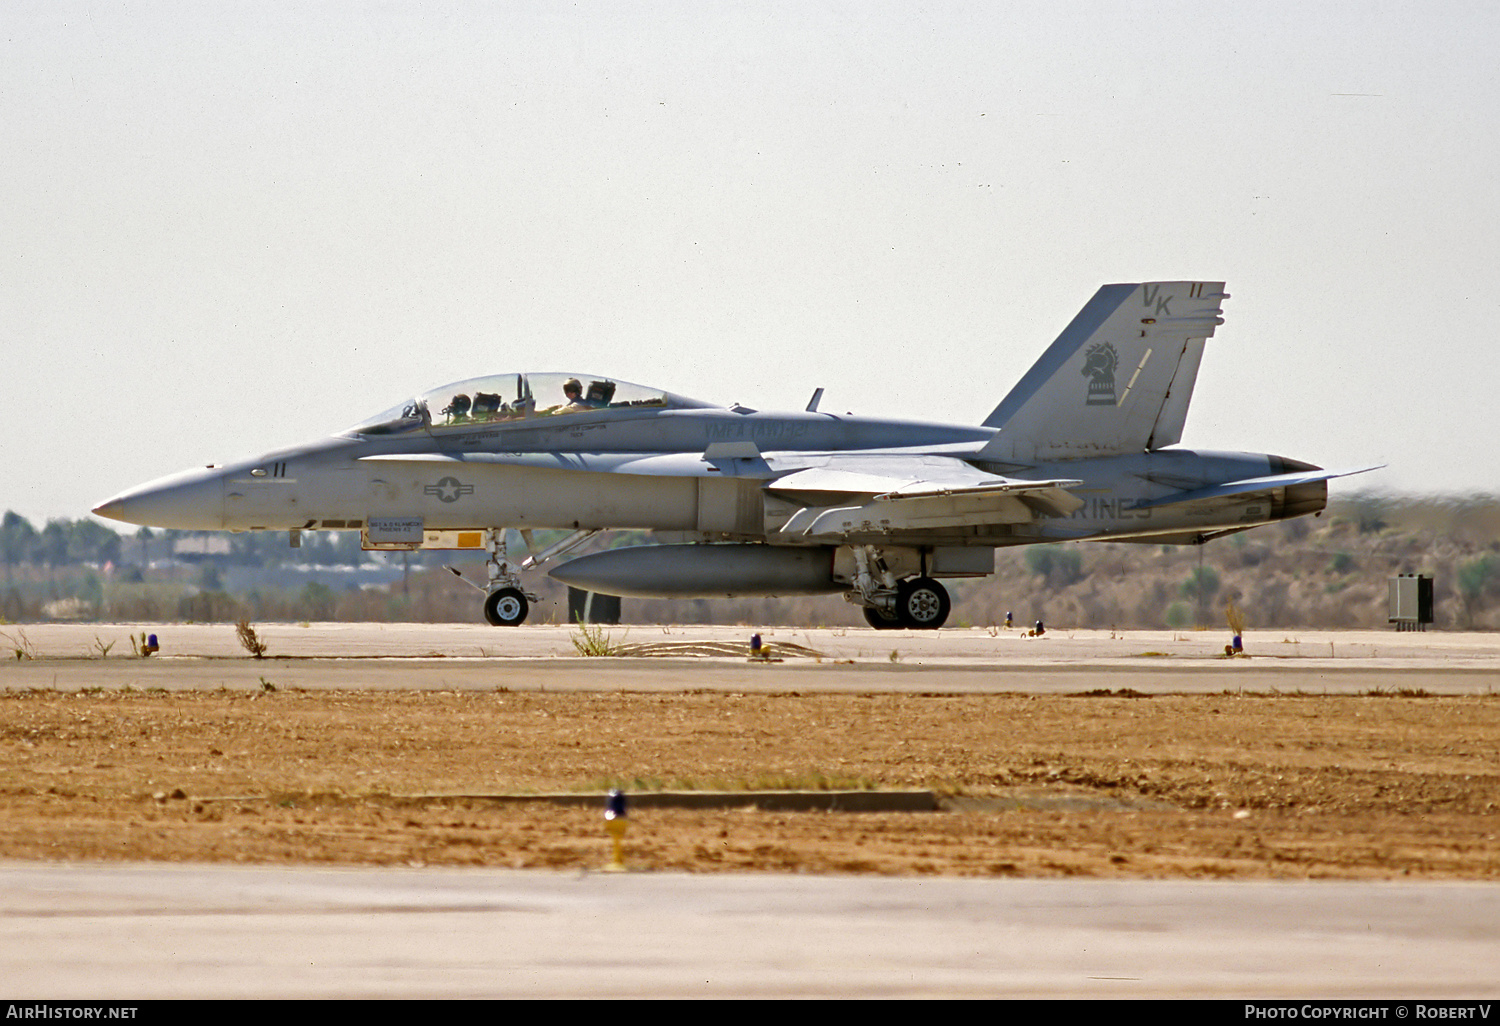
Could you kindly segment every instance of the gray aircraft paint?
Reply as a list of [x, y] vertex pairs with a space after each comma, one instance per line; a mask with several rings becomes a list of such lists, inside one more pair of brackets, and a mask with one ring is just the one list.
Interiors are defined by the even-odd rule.
[[979, 427], [817, 412], [773, 412], [711, 404], [594, 375], [574, 375], [602, 399], [590, 407], [550, 394], [564, 374], [508, 374], [445, 385], [340, 435], [251, 460], [172, 475], [114, 497], [94, 510], [102, 516], [150, 526], [215, 530], [361, 529], [369, 546], [383, 544], [369, 523], [401, 525], [402, 538], [423, 537], [422, 547], [476, 548], [482, 532], [492, 553], [491, 592], [519, 584], [503, 553], [503, 528], [668, 531], [718, 547], [656, 546], [578, 556], [552, 575], [592, 590], [631, 595], [778, 594], [843, 590], [868, 610], [885, 611], [923, 581], [943, 606], [935, 627], [946, 614], [946, 594], [931, 578], [983, 574], [988, 567], [960, 553], [1021, 544], [1097, 539], [1192, 543], [1324, 508], [1328, 479], [1359, 471], [1329, 471], [1278, 456], [1167, 448], [1179, 441], [1204, 347], [1221, 323], [1222, 282], [1155, 282], [1103, 286]]

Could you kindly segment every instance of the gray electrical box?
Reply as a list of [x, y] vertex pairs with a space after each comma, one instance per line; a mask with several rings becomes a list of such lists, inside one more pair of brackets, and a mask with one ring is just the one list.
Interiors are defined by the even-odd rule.
[[1388, 622], [1395, 623], [1398, 631], [1425, 630], [1426, 625], [1433, 622], [1433, 580], [1429, 575], [1405, 574], [1389, 579], [1389, 611]]

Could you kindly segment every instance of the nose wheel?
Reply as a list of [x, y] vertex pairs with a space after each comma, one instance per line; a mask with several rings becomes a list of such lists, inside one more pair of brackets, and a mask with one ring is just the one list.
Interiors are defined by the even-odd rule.
[[486, 597], [484, 605], [484, 614], [488, 622], [493, 626], [517, 626], [524, 622], [529, 612], [529, 605], [526, 597], [519, 589], [506, 587], [491, 593]]

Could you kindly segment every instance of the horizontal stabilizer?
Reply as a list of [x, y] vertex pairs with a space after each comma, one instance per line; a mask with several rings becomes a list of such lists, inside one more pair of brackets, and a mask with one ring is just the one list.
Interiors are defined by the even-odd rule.
[[1281, 488], [1344, 477], [1381, 469], [1381, 465], [1349, 470], [1334, 470], [1316, 469], [1284, 474], [1242, 479], [1208, 487], [1176, 492], [1154, 499], [1137, 502], [1133, 506], [1134, 511], [1169, 505], [1233, 496], [1266, 492]]

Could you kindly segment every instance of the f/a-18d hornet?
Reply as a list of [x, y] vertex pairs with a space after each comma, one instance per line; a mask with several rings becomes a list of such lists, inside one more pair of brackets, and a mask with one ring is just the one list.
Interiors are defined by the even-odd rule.
[[[940, 628], [950, 613], [950, 596], [940, 580], [990, 575], [997, 547], [1088, 540], [1192, 544], [1325, 508], [1329, 479], [1360, 471], [1331, 471], [1281, 456], [1178, 448], [1205, 343], [1222, 323], [1223, 282], [1156, 282], [1104, 285], [980, 426], [969, 426], [821, 412], [819, 388], [801, 412], [766, 412], [737, 405], [725, 407], [593, 373], [505, 373], [435, 388], [324, 440], [156, 480], [103, 502], [93, 512], [116, 520], [164, 528], [264, 531], [359, 530], [366, 550], [473, 549], [489, 552], [484, 615], [495, 626], [521, 625], [535, 600], [520, 574], [567, 552], [599, 531], [630, 529], [668, 533], [671, 542], [607, 549], [557, 564], [550, 575], [576, 588], [617, 596], [698, 597], [843, 593], [875, 628]], [[506, 548], [507, 529], [519, 529], [530, 555], [512, 564]], [[563, 540], [537, 551], [532, 530], [567, 529]]]

